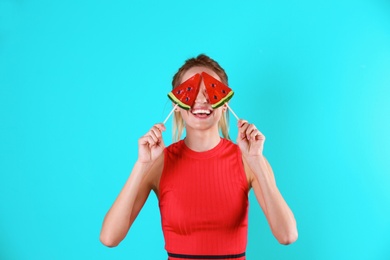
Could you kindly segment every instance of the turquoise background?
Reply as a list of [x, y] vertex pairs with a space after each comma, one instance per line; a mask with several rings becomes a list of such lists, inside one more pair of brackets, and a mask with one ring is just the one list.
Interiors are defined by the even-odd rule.
[[[102, 220], [127, 178], [137, 155], [137, 141], [154, 123], [162, 121], [170, 111], [171, 106], [166, 96], [173, 75], [186, 59], [200, 53], [206, 53], [218, 61], [226, 70], [235, 93], [230, 105], [239, 116], [255, 123], [267, 138], [264, 152], [273, 167], [279, 188], [295, 214], [299, 230], [299, 240], [288, 247], [277, 244], [260, 209], [251, 192], [248, 259], [390, 259], [390, 137], [390, 2], [385, 0], [325, 1], [191, 1], [56, 1], [0, 0], [0, 259], [166, 259], [157, 202], [153, 193], [125, 240], [115, 249], [105, 248], [98, 240]], [[171, 143], [171, 119], [164, 137], [167, 144]], [[231, 132], [235, 139], [237, 133], [235, 119], [231, 117]]]

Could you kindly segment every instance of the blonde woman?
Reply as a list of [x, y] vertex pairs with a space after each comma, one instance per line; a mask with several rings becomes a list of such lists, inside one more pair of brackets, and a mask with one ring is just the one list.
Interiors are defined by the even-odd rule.
[[[244, 259], [247, 243], [248, 217], [248, 192], [253, 189], [258, 202], [268, 220], [271, 230], [278, 241], [283, 244], [293, 243], [298, 236], [295, 218], [278, 189], [271, 166], [263, 155], [265, 137], [255, 126], [244, 120], [238, 120], [238, 136], [235, 144], [230, 139], [228, 133], [228, 116], [226, 103], [213, 110], [203, 81], [194, 104], [188, 111], [179, 107], [175, 107], [174, 132], [176, 141], [166, 148], [161, 133], [166, 130], [163, 124], [155, 124], [138, 142], [138, 158], [126, 183], [104, 219], [100, 239], [103, 244], [110, 247], [118, 245], [124, 238], [152, 190], [158, 198], [165, 244], [169, 259]], [[173, 88], [195, 75], [205, 72], [228, 86], [228, 78], [225, 72], [216, 61], [204, 54], [186, 61], [173, 78]], [[185, 127], [186, 138], [180, 139]]]

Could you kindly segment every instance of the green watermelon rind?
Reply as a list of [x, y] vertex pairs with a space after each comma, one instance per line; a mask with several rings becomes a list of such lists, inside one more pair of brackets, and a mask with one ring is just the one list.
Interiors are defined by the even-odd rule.
[[232, 90], [228, 93], [228, 95], [223, 98], [218, 102], [214, 104], [211, 105], [213, 109], [215, 109], [221, 106], [227, 102], [233, 97], [234, 93]]
[[[176, 104], [180, 107], [186, 110], [189, 110], [191, 107], [185, 104], [179, 100], [170, 92], [169, 94], [168, 92], [168, 96], [171, 101]], [[213, 109], [215, 109], [221, 106], [227, 102], [233, 97], [234, 93], [233, 91], [229, 91], [231, 92], [225, 97], [218, 102], [214, 104], [211, 105]]]
[[174, 103], [178, 105], [180, 107], [186, 110], [189, 110], [191, 107], [182, 102], [178, 99], [175, 96], [172, 92], [169, 92], [168, 95], [169, 99]]

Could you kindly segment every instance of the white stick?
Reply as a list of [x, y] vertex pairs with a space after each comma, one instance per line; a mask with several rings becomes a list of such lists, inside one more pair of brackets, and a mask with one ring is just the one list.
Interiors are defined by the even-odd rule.
[[227, 106], [230, 111], [235, 117], [238, 121], [239, 119], [237, 115], [236, 115], [234, 111], [230, 108], [230, 106], [226, 103]]
[[163, 122], [164, 126], [165, 124], [171, 115], [174, 111], [178, 105], [177, 103], [170, 112]]

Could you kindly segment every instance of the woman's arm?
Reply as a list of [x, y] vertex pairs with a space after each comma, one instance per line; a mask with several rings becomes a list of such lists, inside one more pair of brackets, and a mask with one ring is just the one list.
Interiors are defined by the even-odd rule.
[[243, 157], [246, 170], [251, 177], [251, 185], [258, 201], [262, 208], [271, 228], [272, 232], [278, 241], [282, 244], [288, 245], [296, 241], [298, 236], [295, 218], [292, 212], [285, 201], [276, 185], [275, 179], [272, 170], [265, 157], [257, 159], [257, 161], [249, 164], [247, 159]]
[[123, 240], [139, 212], [143, 206], [151, 190], [155, 187], [157, 179], [162, 170], [163, 164], [163, 153], [164, 145], [161, 133], [166, 128], [161, 124], [157, 124], [144, 136], [139, 139], [139, 152], [138, 159], [134, 166], [130, 176], [110, 209], [104, 218], [103, 225], [101, 230], [100, 239], [103, 244], [110, 247], [117, 246]]
[[253, 187], [256, 197], [265, 214], [271, 228], [272, 232], [278, 241], [282, 244], [290, 244], [296, 241], [298, 235], [296, 222], [293, 213], [285, 201], [277, 187], [272, 169], [268, 162], [262, 153], [265, 138], [256, 128], [253, 124], [249, 124], [243, 120], [239, 120], [239, 134], [237, 142], [241, 149], [243, 157], [244, 166], [247, 173], [250, 177], [251, 186]]

